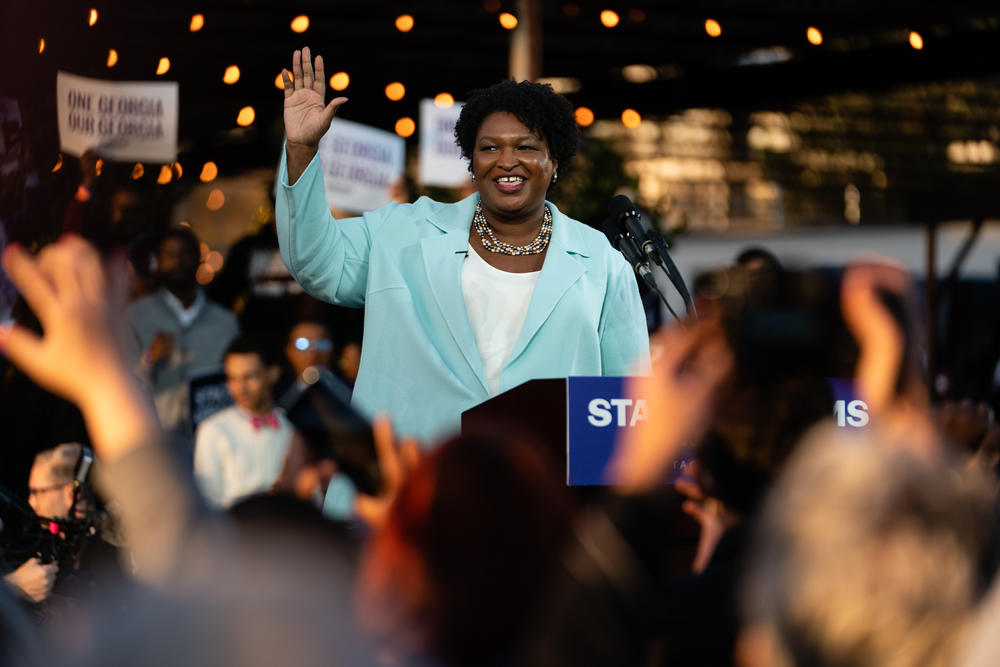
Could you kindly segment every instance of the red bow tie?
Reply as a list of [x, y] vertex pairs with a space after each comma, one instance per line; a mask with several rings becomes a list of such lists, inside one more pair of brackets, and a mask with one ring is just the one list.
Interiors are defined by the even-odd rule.
[[250, 420], [255, 431], [259, 430], [263, 427], [270, 427], [274, 429], [279, 429], [279, 423], [275, 414], [272, 412], [265, 415], [252, 415]]

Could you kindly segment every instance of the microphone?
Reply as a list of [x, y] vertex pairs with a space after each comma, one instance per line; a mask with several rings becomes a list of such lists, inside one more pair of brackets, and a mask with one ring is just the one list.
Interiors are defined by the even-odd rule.
[[612, 245], [622, 253], [638, 275], [647, 283], [655, 288], [655, 282], [652, 271], [635, 241], [628, 231], [621, 229], [614, 217], [609, 217], [602, 225], [602, 230], [609, 239]]
[[630, 199], [624, 195], [616, 195], [608, 206], [611, 215], [625, 231], [626, 235], [636, 240], [633, 244], [645, 258], [652, 260], [661, 267], [669, 280], [681, 296], [689, 313], [693, 313], [693, 303], [683, 279], [668, 252], [668, 245], [658, 230], [651, 228], [647, 229], [641, 220], [641, 216]]

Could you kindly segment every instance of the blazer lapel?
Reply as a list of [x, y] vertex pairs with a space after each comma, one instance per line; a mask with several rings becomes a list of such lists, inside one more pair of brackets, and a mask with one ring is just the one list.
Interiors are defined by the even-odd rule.
[[485, 391], [488, 391], [484, 370], [468, 317], [461, 287], [462, 261], [456, 261], [456, 254], [465, 254], [468, 250], [468, 236], [478, 196], [473, 195], [440, 212], [427, 217], [428, 221], [442, 231], [441, 235], [424, 238], [420, 243], [425, 274], [435, 302], [456, 344]]
[[576, 222], [562, 214], [553, 204], [549, 203], [553, 216], [553, 229], [549, 247], [538, 280], [534, 289], [524, 323], [509, 360], [508, 365], [521, 354], [537, 331], [549, 316], [561, 297], [586, 271], [584, 263], [579, 260], [577, 256], [589, 256], [586, 246], [575, 227]]

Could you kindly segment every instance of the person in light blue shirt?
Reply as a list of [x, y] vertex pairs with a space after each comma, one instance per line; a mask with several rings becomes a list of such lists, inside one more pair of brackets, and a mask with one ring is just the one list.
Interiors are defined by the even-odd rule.
[[353, 402], [368, 417], [387, 412], [399, 434], [414, 436], [427, 446], [459, 429], [461, 413], [499, 393], [536, 378], [633, 374], [649, 367], [649, 347], [644, 315], [633, 270], [599, 232], [565, 216], [545, 196], [571, 161], [579, 138], [570, 103], [545, 85], [507, 81], [471, 94], [456, 126], [456, 139], [468, 161], [477, 192], [452, 205], [422, 197], [412, 204], [391, 203], [355, 218], [333, 220], [326, 197], [317, 147], [344, 98], [325, 103], [323, 59], [306, 48], [293, 54], [292, 75], [283, 71], [286, 142], [281, 161], [276, 206], [280, 255], [297, 281], [314, 297], [346, 306], [365, 307], [364, 342]]

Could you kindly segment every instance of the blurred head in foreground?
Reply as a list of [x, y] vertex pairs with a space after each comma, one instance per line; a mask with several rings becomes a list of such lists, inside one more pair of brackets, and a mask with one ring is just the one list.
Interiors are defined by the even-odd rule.
[[766, 660], [772, 665], [853, 666], [949, 665], [989, 579], [988, 556], [992, 542], [991, 497], [985, 482], [945, 463], [932, 465], [882, 438], [875, 429], [853, 434], [824, 426], [809, 436], [799, 448], [765, 504], [744, 590], [750, 627], [769, 636], [774, 654]]
[[532, 441], [490, 435], [461, 436], [445, 443], [421, 462], [401, 488], [384, 525], [374, 534], [362, 563], [357, 594], [362, 624], [384, 648], [404, 662], [426, 656], [446, 664], [489, 664], [515, 645], [546, 591], [571, 525], [566, 490], [555, 470]]

